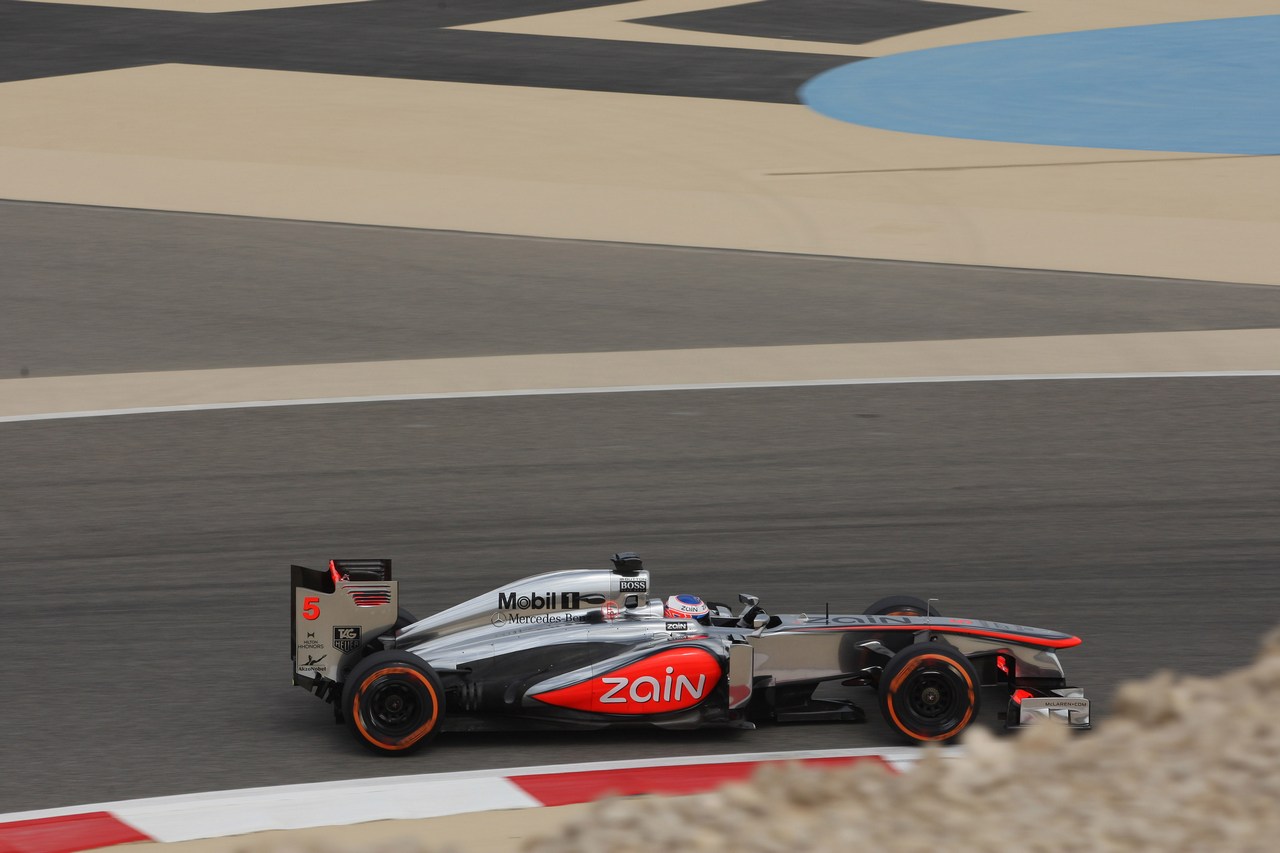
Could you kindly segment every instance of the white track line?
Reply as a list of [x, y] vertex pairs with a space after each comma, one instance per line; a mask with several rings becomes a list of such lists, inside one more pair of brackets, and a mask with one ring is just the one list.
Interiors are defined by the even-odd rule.
[[1235, 371], [1198, 371], [977, 375], [740, 382], [642, 385], [569, 388], [542, 388], [388, 395], [381, 395], [250, 401], [40, 413], [0, 416], [0, 423], [5, 423], [99, 417], [296, 406], [510, 397], [652, 392], [880, 385], [1030, 381], [1279, 377], [1280, 370], [1239, 370]]
[[[379, 820], [418, 819], [490, 810], [542, 807], [542, 803], [511, 781], [511, 777], [671, 766], [701, 767], [712, 764], [877, 756], [899, 770], [922, 757], [925, 751], [914, 747], [893, 747], [769, 752], [660, 758], [467, 771], [289, 785], [161, 797], [0, 815], [0, 823], [46, 819], [95, 812], [107, 812], [159, 841], [169, 842], [238, 835], [259, 831], [343, 825]], [[959, 748], [946, 748], [944, 755], [954, 758], [962, 754]]]

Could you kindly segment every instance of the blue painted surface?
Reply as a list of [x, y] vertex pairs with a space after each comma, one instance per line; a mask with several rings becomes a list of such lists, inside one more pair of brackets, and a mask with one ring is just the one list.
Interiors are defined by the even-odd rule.
[[861, 61], [824, 72], [799, 90], [802, 101], [826, 116], [863, 125], [931, 135], [1071, 146], [1233, 154], [1280, 154], [1280, 15], [1086, 31], [944, 47]]

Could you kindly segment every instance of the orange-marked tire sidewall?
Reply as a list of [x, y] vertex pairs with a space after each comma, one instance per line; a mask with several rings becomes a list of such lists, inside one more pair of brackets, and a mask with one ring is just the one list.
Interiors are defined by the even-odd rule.
[[[411, 667], [397, 666], [390, 666], [373, 670], [360, 684], [355, 694], [352, 709], [354, 724], [362, 737], [380, 749], [396, 751], [410, 748], [434, 730], [439, 716], [439, 698], [435, 687], [424, 673]], [[407, 736], [395, 741], [388, 741], [378, 736], [367, 728], [361, 709], [361, 700], [367, 689], [375, 680], [389, 675], [403, 675], [411, 677], [423, 686], [430, 697], [432, 707], [429, 719]]]
[[[976, 705], [976, 687], [969, 673], [945, 655], [930, 653], [926, 653], [913, 659], [894, 677], [889, 686], [889, 701], [885, 704], [891, 716], [893, 724], [901, 731], [918, 740], [925, 741], [942, 741], [954, 737], [966, 727], [972, 719]], [[897, 713], [896, 705], [899, 694], [899, 689], [908, 676], [916, 670], [925, 662], [930, 660], [939, 661], [961, 676], [967, 687], [968, 706], [961, 720], [945, 732], [933, 735], [918, 733], [902, 722]]]

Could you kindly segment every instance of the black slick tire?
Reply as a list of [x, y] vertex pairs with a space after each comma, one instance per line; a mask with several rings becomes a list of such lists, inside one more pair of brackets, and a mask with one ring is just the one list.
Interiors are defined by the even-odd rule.
[[917, 597], [906, 595], [893, 595], [878, 600], [864, 610], [864, 615], [942, 616], [940, 612], [925, 601]]
[[980, 706], [980, 686], [976, 670], [970, 661], [948, 644], [940, 642], [925, 642], [912, 645], [895, 654], [884, 668], [879, 681], [879, 702], [882, 715], [889, 725], [909, 740], [920, 742], [946, 741], [956, 737], [977, 717]]
[[397, 619], [393, 627], [393, 631], [398, 631], [418, 621], [417, 617], [404, 607], [399, 607], [397, 611]]
[[369, 655], [353, 668], [344, 685], [342, 702], [343, 716], [354, 737], [367, 748], [380, 754], [405, 755], [420, 750], [433, 740], [440, 729], [444, 714], [444, 690], [439, 676], [420, 657], [398, 650], [386, 650]]

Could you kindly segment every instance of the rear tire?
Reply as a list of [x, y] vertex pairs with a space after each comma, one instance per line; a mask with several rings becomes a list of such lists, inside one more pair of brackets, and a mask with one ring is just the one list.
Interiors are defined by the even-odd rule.
[[343, 692], [343, 712], [345, 720], [357, 741], [374, 752], [392, 755], [406, 755], [425, 747], [439, 731], [444, 716], [444, 690], [439, 676], [417, 656], [398, 650], [387, 650], [374, 653], [356, 665], [348, 676]]
[[864, 610], [864, 615], [870, 615], [941, 616], [940, 612], [925, 601], [917, 597], [906, 595], [894, 595], [880, 599]]
[[882, 714], [888, 724], [908, 739], [921, 742], [950, 740], [958, 735], [977, 717], [980, 705], [980, 693], [977, 672], [970, 661], [951, 646], [942, 642], [925, 642], [909, 646], [896, 654], [884, 668], [879, 681], [879, 702]]
[[399, 607], [397, 611], [397, 620], [393, 627], [392, 631], [398, 631], [420, 620], [406, 608]]

